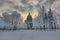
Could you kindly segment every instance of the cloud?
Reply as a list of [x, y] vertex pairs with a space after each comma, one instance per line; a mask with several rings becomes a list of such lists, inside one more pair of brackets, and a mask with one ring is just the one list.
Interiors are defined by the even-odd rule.
[[0, 7], [3, 6], [3, 5], [0, 1]]
[[[28, 9], [29, 8], [30, 11], [32, 11], [34, 8], [38, 8], [39, 9], [43, 4], [47, 8], [49, 7], [55, 8], [55, 11], [56, 9], [59, 10], [60, 9], [60, 6], [59, 7], [60, 3], [58, 4], [58, 2], [57, 1], [59, 1], [60, 2], [60, 0], [0, 0], [0, 6], [3, 7], [6, 5], [6, 7], [9, 7], [9, 9], [7, 8], [8, 11], [10, 8], [13, 8], [14, 10], [17, 10], [22, 12], [25, 12], [26, 11], [26, 7]], [[52, 6], [52, 5], [55, 5], [55, 6]], [[55, 4], [57, 4], [55, 5]], [[56, 5], [58, 5], [56, 6]], [[57, 7], [58, 6], [58, 7]], [[2, 9], [3, 9], [3, 8]]]
[[46, 0], [46, 2], [44, 3], [49, 4], [47, 3], [52, 4], [56, 1], [54, 0]]
[[[60, 0], [0, 0], [0, 14], [3, 12], [8, 11], [6, 12], [11, 12], [15, 10], [16, 12], [16, 10], [20, 12], [25, 12], [23, 13], [27, 12], [27, 9], [29, 9], [29, 11], [33, 11], [34, 9], [38, 9], [39, 13], [40, 11], [41, 6], [42, 7], [43, 4], [47, 10], [49, 7], [50, 7], [56, 11], [60, 13]], [[35, 10], [34, 12], [36, 12]], [[58, 16], [57, 15], [57, 17], [58, 17]], [[60, 20], [60, 19], [59, 18], [59, 20]]]
[[[21, 12], [25, 12], [27, 8], [28, 9], [29, 8], [30, 11], [33, 9], [33, 5], [29, 4], [29, 3], [28, 4], [26, 0], [24, 1], [24, 0], [20, 0], [20, 2], [18, 2], [19, 0], [14, 2], [14, 1], [8, 1], [6, 2], [7, 6], [9, 6], [10, 8], [13, 8], [14, 10], [17, 10]], [[25, 3], [26, 2], [26, 3]]]
[[52, 6], [53, 9], [59, 12], [60, 12], [60, 0], [57, 0], [57, 2], [56, 0]]
[[21, 0], [21, 3], [26, 4], [27, 4], [28, 0]]

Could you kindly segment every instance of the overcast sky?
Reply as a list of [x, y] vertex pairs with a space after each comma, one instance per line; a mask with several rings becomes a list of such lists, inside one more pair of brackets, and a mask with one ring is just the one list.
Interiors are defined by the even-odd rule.
[[55, 11], [60, 12], [60, 0], [0, 0], [0, 16], [3, 12], [12, 12], [12, 11], [24, 12], [22, 13], [23, 15], [22, 14], [23, 18], [25, 17], [27, 14], [23, 14], [23, 13], [27, 13], [28, 11], [27, 10], [29, 10], [33, 16], [33, 18], [38, 15], [38, 9], [40, 9], [41, 6], [44, 5], [47, 10], [48, 8], [52, 8], [52, 10], [55, 10]]
[[0, 0], [0, 11], [7, 11], [5, 10], [11, 11], [11, 9], [14, 10], [18, 10], [22, 12], [27, 10], [24, 9], [29, 8], [29, 10], [32, 10], [34, 8], [38, 8], [42, 5], [44, 5], [46, 7], [50, 7], [58, 11], [60, 11], [60, 0]]

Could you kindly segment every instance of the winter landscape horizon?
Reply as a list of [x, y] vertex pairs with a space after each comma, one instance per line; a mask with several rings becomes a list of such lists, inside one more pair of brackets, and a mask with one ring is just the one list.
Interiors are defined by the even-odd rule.
[[0, 0], [0, 40], [60, 40], [60, 0]]

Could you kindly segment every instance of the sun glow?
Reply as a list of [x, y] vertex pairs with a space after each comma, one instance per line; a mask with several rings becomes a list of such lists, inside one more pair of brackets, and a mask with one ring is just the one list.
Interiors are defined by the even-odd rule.
[[36, 9], [32, 11], [31, 14], [33, 19], [37, 17], [38, 15], [38, 11]]
[[[21, 13], [22, 20], [24, 23], [26, 19], [29, 13], [30, 12], [21, 12], [16, 10], [20, 15]], [[30, 13], [33, 19], [37, 17], [38, 15], [38, 11], [35, 9], [31, 12]], [[0, 16], [2, 16], [2, 13], [0, 12], [1, 13]]]
[[23, 23], [26, 19], [28, 15], [28, 13], [21, 13], [21, 14], [23, 21]]
[[[38, 15], [38, 11], [36, 10], [34, 10], [31, 12], [30, 13], [33, 19], [37, 17]], [[25, 12], [21, 13], [21, 15], [23, 19], [23, 23], [25, 21], [29, 13], [28, 12]]]

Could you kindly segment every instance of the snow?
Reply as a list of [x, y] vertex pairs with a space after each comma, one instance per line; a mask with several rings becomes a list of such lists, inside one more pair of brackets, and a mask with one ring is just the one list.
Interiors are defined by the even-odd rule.
[[14, 26], [10, 23], [7, 23], [0, 19], [0, 28], [5, 28], [3, 27], [8, 28], [14, 28], [11, 26]]
[[[50, 30], [46, 31], [34, 30], [14, 30], [16, 31], [10, 30], [11, 31], [7, 30], [3, 30], [5, 31], [0, 30], [0, 40], [60, 40], [60, 30], [58, 31], [59, 30], [55, 31], [57, 30], [54, 31]], [[36, 27], [40, 28], [40, 25], [42, 25], [42, 19], [41, 21], [42, 17], [41, 19], [39, 15], [38, 17], [35, 18], [37, 19], [33, 19], [33, 28], [37, 28]], [[13, 25], [10, 23], [6, 23], [3, 21], [4, 20], [0, 18], [0, 28], [5, 28], [3, 27], [9, 28], [13, 28]], [[25, 23], [19, 22], [22, 24], [18, 24], [17, 27], [18, 28], [27, 28], [27, 25]], [[55, 11], [53, 11], [54, 13], [54, 17], [56, 14], [56, 17], [59, 17], [59, 18], [54, 20], [58, 20], [56, 21], [60, 22], [59, 20], [60, 20], [60, 15], [58, 14], [60, 13], [55, 13]], [[58, 25], [60, 29], [60, 24], [59, 26], [60, 23]], [[40, 21], [40, 22], [39, 23], [39, 21]]]
[[38, 31], [34, 30], [17, 30], [15, 31], [0, 31], [0, 40], [60, 40], [60, 31], [44, 31], [36, 30]]

